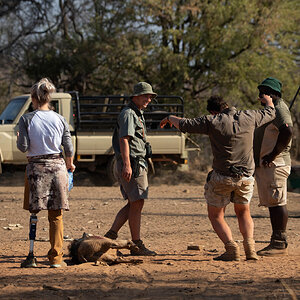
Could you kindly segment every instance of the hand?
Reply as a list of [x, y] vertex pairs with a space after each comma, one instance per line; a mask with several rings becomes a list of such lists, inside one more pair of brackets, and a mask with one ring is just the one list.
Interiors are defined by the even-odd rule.
[[262, 94], [259, 95], [259, 99], [262, 103], [267, 105], [268, 106], [272, 106], [272, 107], [274, 106], [273, 103], [272, 99], [270, 95], [267, 95], [262, 93]]
[[165, 118], [160, 122], [160, 128], [166, 127], [164, 126], [167, 124], [169, 124], [171, 128], [173, 125], [170, 120], [169, 117], [169, 116]]
[[76, 167], [72, 162], [70, 165], [67, 165], [67, 170], [72, 172], [73, 173], [75, 171]]
[[271, 153], [266, 155], [262, 158], [262, 165], [265, 167], [271, 167], [272, 165], [272, 163], [276, 157], [277, 156], [275, 156]]
[[122, 175], [123, 178], [128, 182], [130, 182], [132, 174], [132, 169], [130, 164], [123, 164]]
[[272, 106], [273, 108], [273, 104], [272, 97], [268, 95], [266, 95], [264, 94], [264, 98], [265, 102], [268, 106]]

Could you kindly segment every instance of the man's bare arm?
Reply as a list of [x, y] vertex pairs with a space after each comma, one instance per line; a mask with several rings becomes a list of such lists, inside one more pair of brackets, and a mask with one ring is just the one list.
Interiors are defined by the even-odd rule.
[[129, 141], [130, 137], [128, 136], [120, 138], [119, 143], [120, 141], [120, 150], [123, 162], [123, 166], [122, 173], [123, 178], [128, 182], [130, 181], [132, 174], [132, 170], [130, 162], [130, 154]]

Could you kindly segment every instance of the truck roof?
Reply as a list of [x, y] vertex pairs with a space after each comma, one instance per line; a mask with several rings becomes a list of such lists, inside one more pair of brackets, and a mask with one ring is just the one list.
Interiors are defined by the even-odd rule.
[[[71, 98], [71, 95], [69, 93], [61, 92], [57, 92], [59, 93], [54, 93], [50, 94], [53, 96], [51, 97], [63, 98], [68, 97], [66, 98]], [[20, 95], [13, 98], [27, 97], [30, 97], [30, 94], [22, 94], [24, 95]]]

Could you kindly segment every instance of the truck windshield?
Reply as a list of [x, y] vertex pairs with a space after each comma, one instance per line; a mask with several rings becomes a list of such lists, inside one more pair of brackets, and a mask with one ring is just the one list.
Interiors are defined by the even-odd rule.
[[18, 114], [25, 103], [27, 101], [28, 97], [18, 97], [11, 100], [3, 111], [0, 116], [0, 124], [12, 124]]

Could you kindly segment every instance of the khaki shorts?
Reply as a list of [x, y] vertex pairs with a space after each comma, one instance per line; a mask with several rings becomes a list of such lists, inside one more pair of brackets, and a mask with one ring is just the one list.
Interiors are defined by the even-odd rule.
[[253, 176], [249, 177], [235, 178], [222, 175], [214, 171], [212, 171], [205, 185], [205, 196], [207, 203], [212, 206], [219, 207], [225, 207], [231, 202], [238, 204], [249, 204], [253, 194], [254, 180]]
[[282, 206], [287, 204], [287, 179], [289, 175], [291, 170], [291, 166], [275, 166], [273, 163], [271, 167], [260, 167], [256, 168], [255, 173], [255, 177], [257, 184], [258, 191], [259, 197], [259, 206], [272, 207], [278, 206]]
[[128, 183], [122, 176], [122, 169], [123, 165], [122, 160], [118, 160], [116, 164], [115, 165], [115, 174], [118, 179], [118, 181], [120, 185], [120, 189], [124, 199], [128, 199], [131, 203], [132, 202], [143, 199], [147, 199], [148, 197], [148, 185], [147, 170], [144, 168], [140, 167], [140, 173], [139, 175], [136, 179], [132, 176], [130, 181]]

